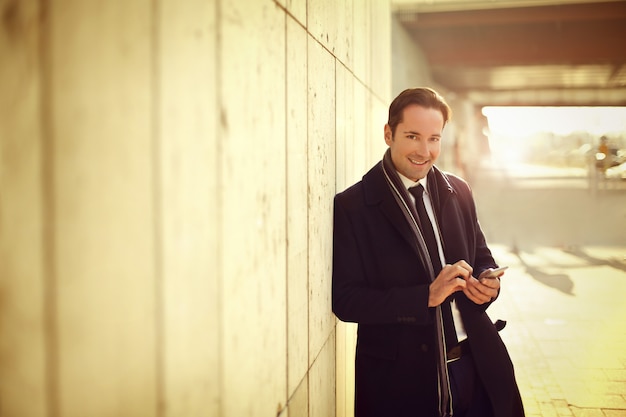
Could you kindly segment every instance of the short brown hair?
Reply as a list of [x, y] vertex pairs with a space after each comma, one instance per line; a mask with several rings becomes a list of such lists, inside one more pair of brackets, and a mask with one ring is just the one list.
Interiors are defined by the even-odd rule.
[[423, 87], [418, 88], [406, 89], [393, 100], [389, 108], [388, 124], [391, 128], [392, 136], [395, 135], [395, 131], [398, 124], [402, 122], [404, 108], [410, 105], [417, 105], [426, 108], [432, 108], [440, 111], [443, 116], [444, 126], [451, 118], [452, 112], [449, 106], [441, 95], [431, 88]]

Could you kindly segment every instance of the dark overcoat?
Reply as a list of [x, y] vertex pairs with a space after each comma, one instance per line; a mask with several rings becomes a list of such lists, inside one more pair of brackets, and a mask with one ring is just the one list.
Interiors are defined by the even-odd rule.
[[[418, 253], [411, 230], [391, 192], [379, 162], [359, 182], [335, 197], [334, 206], [332, 301], [333, 311], [340, 320], [358, 323], [355, 374], [355, 417], [409, 416], [432, 417], [437, 416], [437, 349], [434, 324], [434, 308], [427, 307], [430, 280]], [[473, 276], [478, 276], [484, 269], [497, 267], [479, 225], [472, 193], [466, 182], [456, 176], [444, 173], [435, 167], [429, 172], [428, 184], [442, 237], [446, 262], [451, 264], [463, 259], [474, 268]], [[495, 417], [523, 417], [523, 409], [510, 357], [494, 325], [485, 311], [489, 304], [478, 306], [463, 294], [457, 293], [457, 302], [467, 333], [473, 359], [493, 405]]]

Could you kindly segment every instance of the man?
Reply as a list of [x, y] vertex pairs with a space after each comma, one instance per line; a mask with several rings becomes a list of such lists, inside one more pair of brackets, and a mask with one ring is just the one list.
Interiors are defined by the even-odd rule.
[[604, 176], [607, 168], [611, 167], [611, 158], [610, 151], [608, 145], [608, 138], [605, 136], [601, 136], [600, 141], [598, 148], [598, 152], [596, 155], [596, 166], [599, 170], [602, 176]]
[[434, 165], [440, 152], [442, 131], [452, 112], [441, 96], [432, 89], [417, 88], [403, 91], [390, 105], [388, 122], [384, 129], [385, 141], [389, 147], [382, 161], [374, 166], [361, 181], [335, 197], [332, 300], [334, 312], [340, 320], [359, 323], [355, 374], [356, 384], [355, 417], [412, 416], [515, 417], [524, 415], [511, 361], [496, 328], [484, 311], [499, 294], [501, 271], [496, 278], [487, 276], [497, 267], [480, 228], [470, 188], [462, 179], [441, 171]]

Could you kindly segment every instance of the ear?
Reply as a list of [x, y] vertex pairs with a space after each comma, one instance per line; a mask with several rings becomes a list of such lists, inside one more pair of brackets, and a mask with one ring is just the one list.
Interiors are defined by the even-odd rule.
[[385, 141], [387, 145], [391, 145], [392, 141], [393, 141], [392, 132], [390, 126], [387, 124], [385, 124], [384, 131], [384, 135]]

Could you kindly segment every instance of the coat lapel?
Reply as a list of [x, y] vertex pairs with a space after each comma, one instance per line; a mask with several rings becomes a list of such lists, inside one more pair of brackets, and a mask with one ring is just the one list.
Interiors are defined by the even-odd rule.
[[443, 242], [442, 242], [447, 263], [453, 263], [459, 260], [464, 259], [469, 262], [468, 255], [469, 255], [466, 243], [466, 234], [461, 217], [461, 209], [455, 196], [456, 192], [450, 183], [446, 175], [434, 167], [429, 176], [429, 190], [432, 189], [432, 200], [437, 218], [439, 228]]
[[415, 239], [410, 227], [402, 212], [394, 198], [392, 193], [385, 179], [382, 171], [381, 164], [378, 164], [363, 177], [363, 181], [366, 205], [371, 206], [378, 206], [380, 210], [387, 219], [400, 234], [410, 247], [419, 255], [419, 253]]
[[[444, 251], [447, 259], [463, 259], [467, 252], [467, 248], [458, 246], [455, 242], [462, 241], [456, 236], [451, 236], [448, 231], [453, 230], [456, 234], [460, 230], [458, 226], [460, 213], [458, 207], [451, 207], [450, 204], [458, 206], [453, 197], [456, 192], [446, 176], [438, 168], [433, 167], [428, 177], [429, 189], [433, 194], [433, 203], [443, 241]], [[420, 255], [417, 243], [413, 234], [387, 183], [382, 170], [382, 163], [379, 163], [368, 172], [363, 178], [363, 182], [366, 206], [378, 206], [382, 213], [399, 233], [416, 254]], [[455, 227], [445, 227], [450, 225], [444, 225], [444, 217], [446, 222], [455, 223]], [[451, 211], [454, 215], [453, 218], [448, 217]], [[445, 210], [447, 215], [441, 216]]]

